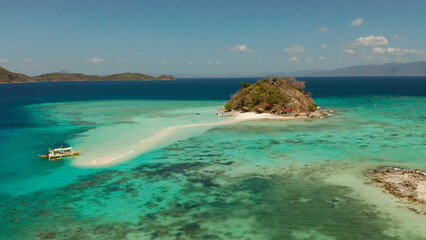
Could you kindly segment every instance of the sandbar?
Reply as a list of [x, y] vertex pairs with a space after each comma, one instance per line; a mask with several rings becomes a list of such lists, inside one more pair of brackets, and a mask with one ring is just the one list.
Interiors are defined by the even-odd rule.
[[87, 159], [83, 160], [78, 158], [72, 162], [73, 166], [88, 168], [95, 168], [106, 167], [118, 164], [144, 153], [155, 149], [156, 148], [172, 143], [170, 136], [175, 132], [187, 128], [205, 127], [204, 130], [207, 130], [215, 126], [235, 123], [243, 121], [256, 120], [303, 120], [313, 118], [321, 118], [330, 114], [330, 112], [318, 111], [311, 113], [306, 113], [283, 115], [277, 115], [269, 113], [239, 112], [234, 111], [226, 113], [222, 116], [224, 120], [219, 122], [205, 123], [180, 125], [168, 127], [161, 130], [152, 136], [145, 138], [118, 152], [111, 153], [105, 152], [103, 156], [99, 156], [93, 159]]

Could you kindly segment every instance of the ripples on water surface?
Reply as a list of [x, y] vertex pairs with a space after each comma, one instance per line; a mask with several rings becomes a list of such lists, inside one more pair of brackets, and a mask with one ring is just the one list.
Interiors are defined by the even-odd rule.
[[[425, 79], [372, 79], [374, 86], [382, 86], [377, 92], [361, 91], [367, 79], [349, 79], [345, 84], [321, 78], [306, 80], [314, 93], [318, 93], [315, 101], [324, 109], [338, 110], [332, 118], [309, 121], [254, 121], [219, 126], [192, 132], [178, 132], [169, 143], [122, 164], [107, 168], [93, 169], [75, 168], [69, 161], [47, 162], [35, 157], [50, 145], [71, 144], [76, 148], [86, 148], [89, 155], [91, 146], [106, 146], [117, 149], [165, 127], [187, 123], [220, 121], [212, 116], [242, 80], [183, 80], [175, 82], [125, 83], [50, 83], [7, 85], [0, 86], [2, 115], [0, 129], [0, 239], [25, 239], [54, 237], [58, 239], [422, 239], [425, 235], [426, 216], [410, 211], [403, 203], [365, 183], [364, 171], [382, 165], [399, 165], [403, 167], [426, 169], [425, 124]], [[54, 95], [32, 90], [47, 88], [60, 89], [64, 86], [78, 91]]]

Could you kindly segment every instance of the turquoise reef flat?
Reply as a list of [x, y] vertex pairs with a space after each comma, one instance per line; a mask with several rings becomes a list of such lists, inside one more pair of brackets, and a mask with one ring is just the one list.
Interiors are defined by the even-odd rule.
[[0, 127], [0, 197], [0, 239], [25, 239], [54, 237], [58, 239], [422, 239], [426, 234], [426, 216], [410, 210], [407, 204], [371, 185], [363, 183], [371, 181], [364, 176], [365, 171], [380, 166], [398, 166], [426, 170], [425, 122], [426, 118], [425, 96], [366, 95], [323, 96], [313, 99], [324, 110], [335, 110], [334, 115], [326, 118], [300, 121], [258, 120], [213, 126], [188, 128], [174, 133], [157, 145], [142, 154], [136, 153], [118, 164], [99, 168], [84, 167], [74, 164], [79, 158], [50, 162], [35, 157], [51, 146], [61, 144], [84, 150], [82, 157], [90, 158], [129, 149], [132, 144], [143, 144], [143, 140], [165, 128], [186, 124], [218, 122], [225, 120], [214, 115], [223, 105], [223, 100], [187, 100], [109, 99], [31, 103], [19, 107], [26, 119], [32, 119], [25, 127]]

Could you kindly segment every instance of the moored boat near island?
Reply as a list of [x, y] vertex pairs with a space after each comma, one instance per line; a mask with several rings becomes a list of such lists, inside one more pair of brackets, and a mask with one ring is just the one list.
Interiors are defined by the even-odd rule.
[[47, 154], [45, 155], [39, 154], [38, 156], [43, 158], [47, 158], [50, 162], [50, 160], [55, 160], [63, 158], [72, 157], [80, 154], [83, 150], [75, 151], [74, 151], [72, 147], [64, 148], [61, 145], [61, 148], [51, 149], [49, 147], [49, 150]]

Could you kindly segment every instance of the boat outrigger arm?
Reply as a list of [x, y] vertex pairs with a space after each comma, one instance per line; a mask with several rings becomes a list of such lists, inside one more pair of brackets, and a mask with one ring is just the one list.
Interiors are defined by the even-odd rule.
[[72, 147], [64, 148], [61, 145], [61, 148], [51, 149], [49, 148], [48, 154], [44, 155], [40, 154], [38, 155], [39, 157], [48, 158], [48, 160], [55, 159], [59, 159], [68, 157], [72, 157], [76, 155], [78, 155], [84, 150], [74, 151], [73, 151]]

